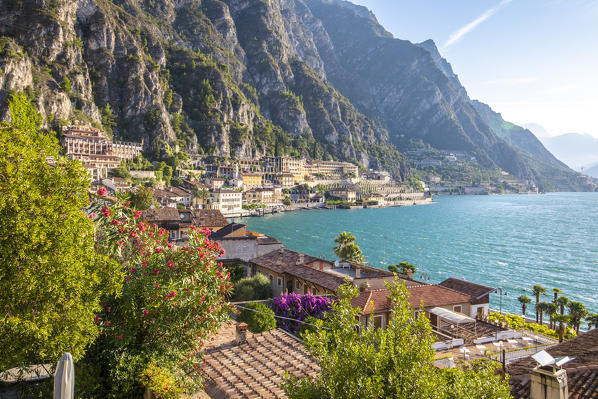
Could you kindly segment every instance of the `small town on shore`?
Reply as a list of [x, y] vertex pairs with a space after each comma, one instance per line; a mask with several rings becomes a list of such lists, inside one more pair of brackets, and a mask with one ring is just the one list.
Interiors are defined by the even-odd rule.
[[[388, 171], [362, 170], [357, 165], [347, 162], [303, 159], [286, 156], [264, 156], [253, 159], [224, 159], [212, 156], [189, 156], [176, 153], [170, 157], [174, 162], [149, 162], [142, 157], [143, 143], [113, 142], [102, 130], [89, 126], [73, 125], [66, 128], [60, 139], [66, 156], [79, 160], [91, 175], [93, 184], [104, 186], [113, 192], [134, 191], [141, 187], [147, 187], [151, 190], [155, 206], [220, 210], [225, 217], [258, 216], [273, 213], [303, 209], [370, 208], [426, 204], [432, 202], [432, 195], [483, 195], [501, 193], [539, 193], [534, 183], [520, 180], [503, 171], [499, 180], [492, 183], [477, 182], [447, 181], [432, 173], [427, 173], [425, 181], [412, 178], [398, 183]], [[463, 152], [436, 152], [429, 154], [424, 151], [415, 150], [406, 152], [407, 158], [413, 167], [451, 167], [476, 161], [475, 157]]]
[[[579, 372], [597, 359], [593, 351], [598, 341], [597, 329], [574, 338], [575, 323], [557, 326], [559, 303], [562, 317], [566, 298], [556, 288], [549, 325], [541, 320], [546, 310], [538, 300], [544, 289], [536, 285], [536, 320], [524, 317], [529, 299], [520, 297], [522, 316], [508, 314], [499, 309], [490, 309], [490, 296], [505, 296], [502, 287], [491, 287], [452, 277], [434, 285], [417, 274], [415, 267], [405, 262], [385, 270], [364, 264], [362, 257], [330, 260], [285, 248], [276, 238], [248, 230], [246, 226], [226, 219], [302, 209], [324, 209], [399, 206], [424, 204], [432, 201], [430, 186], [424, 182], [397, 183], [384, 171], [360, 171], [357, 165], [345, 162], [307, 160], [281, 156], [266, 156], [258, 159], [224, 160], [207, 157], [186, 160], [177, 167], [175, 176], [170, 165], [149, 164], [140, 170], [123, 166], [139, 163], [143, 143], [114, 143], [100, 130], [84, 126], [70, 126], [61, 137], [65, 155], [81, 161], [97, 186], [107, 189], [107, 196], [144, 189], [152, 193], [141, 218], [167, 232], [168, 239], [175, 247], [184, 248], [193, 229], [205, 229], [222, 250], [219, 261], [238, 276], [236, 284], [251, 286], [251, 290], [238, 289], [233, 299], [242, 315], [223, 325], [205, 349], [205, 371], [208, 381], [204, 395], [215, 398], [286, 397], [283, 385], [285, 371], [299, 378], [318, 376], [320, 369], [301, 343], [301, 331], [316, 315], [280, 312], [280, 301], [304, 300], [309, 297], [334, 299], [344, 284], [355, 286], [360, 292], [351, 300], [362, 328], [386, 329], [391, 321], [393, 307], [391, 285], [400, 284], [407, 288], [409, 304], [416, 314], [422, 312], [430, 322], [434, 339], [434, 365], [439, 368], [453, 368], [460, 362], [468, 363], [480, 359], [490, 359], [502, 363], [502, 373], [509, 373], [512, 398], [565, 398], [595, 389], [597, 371]], [[437, 194], [489, 194], [489, 187], [438, 186], [436, 179], [431, 186]], [[565, 367], [539, 363], [529, 357], [545, 350], [547, 357], [565, 355], [575, 359]], [[519, 186], [517, 192], [538, 192], [535, 188], [510, 178], [508, 186]], [[257, 328], [255, 319], [266, 315], [276, 321], [267, 329]], [[465, 154], [444, 154], [444, 162], [453, 162]], [[349, 235], [349, 241], [338, 245], [352, 245], [356, 238]], [[420, 160], [423, 166], [440, 160]]]

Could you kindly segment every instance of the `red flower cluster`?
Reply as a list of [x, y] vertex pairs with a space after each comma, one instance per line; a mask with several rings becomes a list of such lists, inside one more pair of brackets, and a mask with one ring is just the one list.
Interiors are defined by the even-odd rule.
[[100, 187], [97, 192], [98, 195], [100, 196], [104, 196], [107, 192], [106, 188], [104, 187]]
[[166, 294], [166, 298], [169, 300], [174, 298], [174, 297], [178, 294], [174, 291], [171, 292]]

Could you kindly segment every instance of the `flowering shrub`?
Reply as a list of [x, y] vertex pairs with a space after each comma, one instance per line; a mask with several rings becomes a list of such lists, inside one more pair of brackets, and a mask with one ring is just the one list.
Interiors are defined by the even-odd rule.
[[[542, 334], [549, 337], [557, 339], [559, 338], [558, 334], [547, 326], [536, 323], [526, 323], [522, 317], [516, 315], [506, 314], [501, 314], [494, 312], [490, 312], [488, 319], [492, 321], [506, 322], [509, 328], [519, 330], [523, 329]], [[564, 335], [565, 339], [575, 338], [576, 334], [574, 330], [567, 328]]]
[[153, 392], [155, 396], [161, 399], [177, 399], [183, 393], [181, 389], [176, 386], [176, 382], [172, 374], [166, 371], [154, 364], [151, 364], [148, 368], [143, 371], [141, 375], [141, 382]]
[[96, 313], [94, 321], [101, 328], [100, 352], [101, 361], [106, 363], [112, 380], [107, 385], [120, 392], [107, 395], [113, 397], [123, 397], [134, 396], [142, 388], [139, 382], [142, 372], [152, 364], [158, 365], [163, 372], [172, 374], [175, 386], [189, 392], [195, 389], [201, 381], [200, 369], [201, 359], [197, 355], [203, 344], [219, 327], [233, 309], [225, 298], [232, 286], [229, 280], [229, 275], [217, 260], [224, 252], [218, 243], [209, 240], [209, 230], [198, 231], [194, 228], [190, 233], [187, 247], [177, 248], [168, 242], [166, 231], [141, 220], [141, 213], [131, 209], [126, 201], [120, 198], [111, 206], [101, 199], [104, 192], [98, 192], [98, 197], [90, 204], [90, 217], [96, 220], [96, 250], [111, 257], [121, 265], [124, 275], [121, 295], [107, 298], [101, 303], [103, 311]]
[[[291, 293], [282, 294], [272, 300], [272, 309], [276, 315], [298, 320], [303, 321], [310, 316], [319, 319], [323, 317], [325, 312], [331, 310], [331, 300], [326, 297], [314, 296], [310, 294], [302, 295]], [[282, 328], [288, 331], [295, 332], [301, 328], [301, 323], [283, 319], [277, 319], [278, 327]]]

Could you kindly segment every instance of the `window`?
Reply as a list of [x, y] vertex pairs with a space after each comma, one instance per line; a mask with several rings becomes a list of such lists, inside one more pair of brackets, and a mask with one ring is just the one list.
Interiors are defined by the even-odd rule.
[[374, 327], [377, 328], [382, 328], [383, 326], [383, 315], [375, 315], [373, 318]]
[[457, 312], [462, 313], [462, 305], [457, 305], [453, 306], [453, 311]]
[[277, 282], [278, 286], [282, 286], [282, 280], [279, 276], [277, 279]]
[[272, 283], [273, 281], [273, 276], [271, 275], [269, 275], [270, 282]]
[[298, 279], [297, 281], [296, 279], [295, 284], [296, 289], [299, 289], [301, 285]]

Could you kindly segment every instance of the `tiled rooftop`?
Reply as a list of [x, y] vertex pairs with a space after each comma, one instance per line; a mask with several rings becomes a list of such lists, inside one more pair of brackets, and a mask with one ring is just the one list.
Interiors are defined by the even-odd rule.
[[477, 299], [489, 294], [491, 292], [495, 290], [494, 288], [481, 285], [463, 280], [454, 278], [449, 278], [438, 284], [440, 285], [465, 294], [469, 295], [471, 299]]
[[[581, 333], [578, 337], [556, 345], [546, 350], [553, 357], [569, 356], [575, 359], [562, 367], [566, 369], [569, 389], [569, 395], [570, 399], [598, 398], [598, 328], [585, 333]], [[518, 361], [514, 362], [507, 366], [507, 370], [510, 374], [511, 392], [515, 399], [525, 399], [529, 397], [531, 371], [537, 364], [530, 356]]]
[[[422, 300], [426, 308], [430, 307], [444, 306], [469, 302], [469, 296], [437, 285], [420, 285], [407, 287], [409, 292], [408, 301], [413, 308], [419, 308]], [[378, 290], [365, 290], [360, 292], [359, 296], [352, 300], [352, 306], [362, 308], [364, 314], [383, 311], [391, 309], [391, 305], [387, 298], [390, 296], [390, 290], [386, 289], [380, 289]]]
[[280, 274], [286, 273], [330, 290], [335, 291], [345, 282], [345, 277], [341, 275], [337, 275], [312, 268], [306, 265], [322, 259], [283, 248], [250, 260], [257, 265], [268, 269]]
[[308, 376], [315, 377], [319, 372], [319, 367], [313, 358], [309, 356], [301, 341], [287, 333], [279, 329], [253, 335], [248, 333], [246, 343], [239, 345], [234, 344], [235, 326], [232, 322], [223, 327], [219, 333], [216, 340], [209, 344], [204, 357], [204, 370], [210, 381], [205, 391], [214, 399], [227, 398], [287, 398], [281, 386], [286, 372], [300, 378]]

